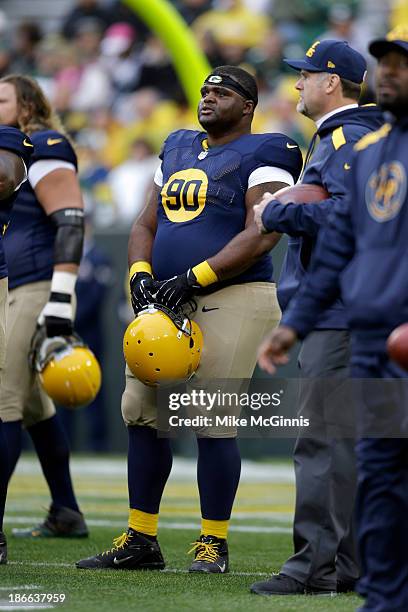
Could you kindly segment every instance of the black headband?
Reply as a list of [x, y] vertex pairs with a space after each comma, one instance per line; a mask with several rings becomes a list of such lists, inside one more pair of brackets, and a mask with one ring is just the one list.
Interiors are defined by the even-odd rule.
[[253, 101], [256, 106], [258, 100], [257, 96], [250, 93], [237, 81], [227, 75], [211, 74], [204, 80], [204, 85], [221, 86], [234, 91], [244, 98]]

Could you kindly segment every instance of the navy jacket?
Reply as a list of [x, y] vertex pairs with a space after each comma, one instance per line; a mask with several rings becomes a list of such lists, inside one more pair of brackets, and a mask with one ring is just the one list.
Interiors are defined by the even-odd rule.
[[[296, 292], [307, 269], [315, 245], [318, 232], [326, 223], [334, 204], [345, 196], [345, 174], [350, 164], [353, 145], [366, 133], [378, 129], [384, 122], [382, 113], [374, 104], [339, 112], [329, 118], [321, 125], [312, 141], [306, 158], [304, 175], [301, 182], [323, 185], [332, 197], [320, 202], [305, 204], [290, 204], [284, 205], [275, 200], [270, 203], [263, 213], [262, 220], [268, 230], [289, 234], [288, 250], [284, 262], [278, 286], [278, 298], [282, 311], [286, 310], [290, 301]], [[322, 313], [316, 323], [316, 328], [325, 329], [343, 329], [347, 328], [343, 304], [338, 300]]]
[[293, 327], [302, 338], [314, 328], [317, 317], [340, 292], [344, 303], [348, 323], [354, 342], [365, 350], [385, 350], [385, 342], [391, 330], [408, 319], [408, 266], [408, 118], [393, 125], [386, 124], [376, 132], [366, 135], [355, 147], [347, 183], [348, 193], [346, 198], [335, 205], [330, 221], [319, 237], [316, 252], [307, 275], [296, 297], [291, 303], [281, 323]]

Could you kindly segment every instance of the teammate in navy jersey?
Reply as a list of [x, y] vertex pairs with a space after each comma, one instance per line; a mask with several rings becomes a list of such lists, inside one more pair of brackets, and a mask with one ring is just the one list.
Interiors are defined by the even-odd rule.
[[[8, 225], [11, 208], [21, 186], [27, 178], [27, 168], [33, 148], [30, 138], [16, 128], [0, 126], [0, 221], [2, 228], [0, 235], [0, 378], [4, 364], [6, 344], [6, 324], [8, 300], [7, 268], [2, 241], [2, 237]], [[7, 442], [2, 423], [0, 418], [0, 564], [5, 564], [7, 560], [7, 545], [6, 538], [3, 532], [3, 522], [9, 474]]]
[[15, 535], [34, 537], [53, 536], [78, 537], [87, 536], [87, 529], [74, 495], [69, 468], [69, 450], [64, 433], [56, 417], [53, 403], [43, 390], [29, 365], [28, 356], [32, 336], [39, 325], [44, 326], [48, 337], [71, 334], [73, 329], [74, 306], [73, 298], [78, 266], [82, 252], [83, 232], [83, 203], [76, 173], [77, 163], [75, 153], [43, 93], [35, 81], [25, 76], [11, 75], [0, 80], [0, 122], [20, 128], [29, 135], [34, 146], [28, 173], [28, 180], [22, 187], [16, 199], [8, 228], [3, 241], [9, 272], [9, 312], [7, 328], [7, 353], [0, 388], [0, 413], [9, 451], [9, 476], [13, 472], [21, 452], [22, 427], [26, 428], [31, 437], [51, 493], [52, 501], [47, 518], [43, 523], [30, 530], [14, 530]]
[[[275, 234], [260, 238], [253, 222], [253, 206], [268, 189], [275, 191], [296, 181], [301, 170], [302, 156], [296, 143], [282, 134], [251, 135], [251, 124], [257, 100], [257, 86], [252, 76], [240, 68], [225, 66], [214, 70], [203, 83], [197, 117], [205, 131], [180, 130], [170, 134], [164, 144], [149, 203], [133, 226], [129, 244], [130, 287], [135, 313], [153, 300], [173, 309], [184, 306], [194, 295], [198, 309], [191, 315], [203, 330], [204, 348], [200, 366], [194, 378], [200, 386], [214, 378], [247, 379], [252, 376], [256, 361], [256, 345], [268, 325], [276, 325], [280, 316], [269, 253], [280, 237]], [[157, 410], [155, 389], [144, 385], [127, 370], [122, 412], [129, 436], [128, 477], [130, 507], [128, 529], [111, 550], [76, 563], [79, 568], [162, 569], [164, 562], [157, 540], [158, 513], [162, 494], [171, 469], [172, 455], [169, 440], [157, 437]], [[214, 427], [197, 429], [198, 456], [198, 481], [202, 518], [201, 534], [194, 546], [195, 559], [190, 568], [192, 572], [221, 573], [228, 571], [227, 529], [240, 474], [240, 457], [236, 440], [236, 427]]]

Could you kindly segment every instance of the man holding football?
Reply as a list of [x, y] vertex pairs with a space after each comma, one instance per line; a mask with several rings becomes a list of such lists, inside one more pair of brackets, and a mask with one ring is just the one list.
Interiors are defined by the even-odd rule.
[[408, 564], [406, 560], [408, 495], [408, 399], [407, 372], [389, 358], [386, 341], [392, 330], [408, 320], [407, 250], [408, 214], [407, 184], [408, 180], [407, 148], [408, 142], [408, 26], [399, 26], [384, 38], [372, 41], [368, 50], [378, 61], [376, 80], [378, 104], [388, 113], [387, 122], [378, 130], [364, 137], [355, 145], [347, 182], [347, 196], [336, 204], [330, 222], [320, 237], [310, 271], [282, 320], [282, 325], [266, 339], [259, 350], [259, 365], [272, 374], [276, 366], [287, 361], [287, 352], [299, 338], [304, 338], [313, 328], [321, 312], [340, 294], [344, 302], [352, 341], [351, 372], [354, 382], [359, 437], [356, 448], [359, 483], [357, 501], [357, 530], [363, 575], [358, 584], [358, 591], [367, 598], [360, 612], [385, 612], [408, 609]]
[[[352, 590], [359, 574], [352, 523], [356, 484], [354, 439], [327, 433], [326, 422], [336, 422], [339, 410], [345, 410], [336, 398], [341, 395], [336, 391], [348, 375], [349, 355], [349, 336], [343, 304], [338, 300], [321, 313], [312, 332], [302, 344], [298, 361], [301, 376], [299, 414], [309, 419], [316, 429], [307, 436], [299, 434], [294, 450], [296, 481], [296, 504], [294, 522], [294, 553], [284, 564], [279, 574], [266, 581], [254, 584], [250, 590], [263, 595], [330, 594]], [[278, 287], [278, 297], [281, 308], [285, 313], [308, 267], [318, 234], [324, 226], [333, 207], [345, 194], [344, 184], [354, 143], [366, 133], [378, 128], [383, 121], [380, 111], [373, 105], [359, 108], [358, 103], [366, 69], [365, 59], [345, 42], [333, 40], [315, 41], [301, 60], [284, 60], [301, 74], [295, 88], [299, 91], [298, 111], [314, 121], [317, 129], [308, 149], [301, 183], [323, 185], [329, 195], [327, 199], [311, 203], [295, 202], [284, 204], [266, 194], [255, 210], [255, 220], [262, 233], [272, 231], [286, 233], [289, 237], [288, 249]], [[324, 383], [330, 378], [330, 399]]]

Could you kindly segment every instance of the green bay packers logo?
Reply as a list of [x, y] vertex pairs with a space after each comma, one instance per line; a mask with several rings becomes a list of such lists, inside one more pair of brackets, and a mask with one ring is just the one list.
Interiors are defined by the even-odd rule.
[[372, 173], [367, 183], [365, 194], [367, 208], [372, 218], [378, 222], [385, 222], [395, 217], [399, 212], [404, 202], [407, 189], [407, 179], [405, 170], [402, 164], [397, 161], [383, 163], [380, 168]]
[[179, 223], [189, 221], [200, 215], [205, 206], [208, 183], [208, 178], [204, 171], [196, 169], [188, 169], [179, 171], [171, 175], [169, 179], [163, 187], [161, 191], [161, 199], [163, 207], [168, 218], [172, 222]]

